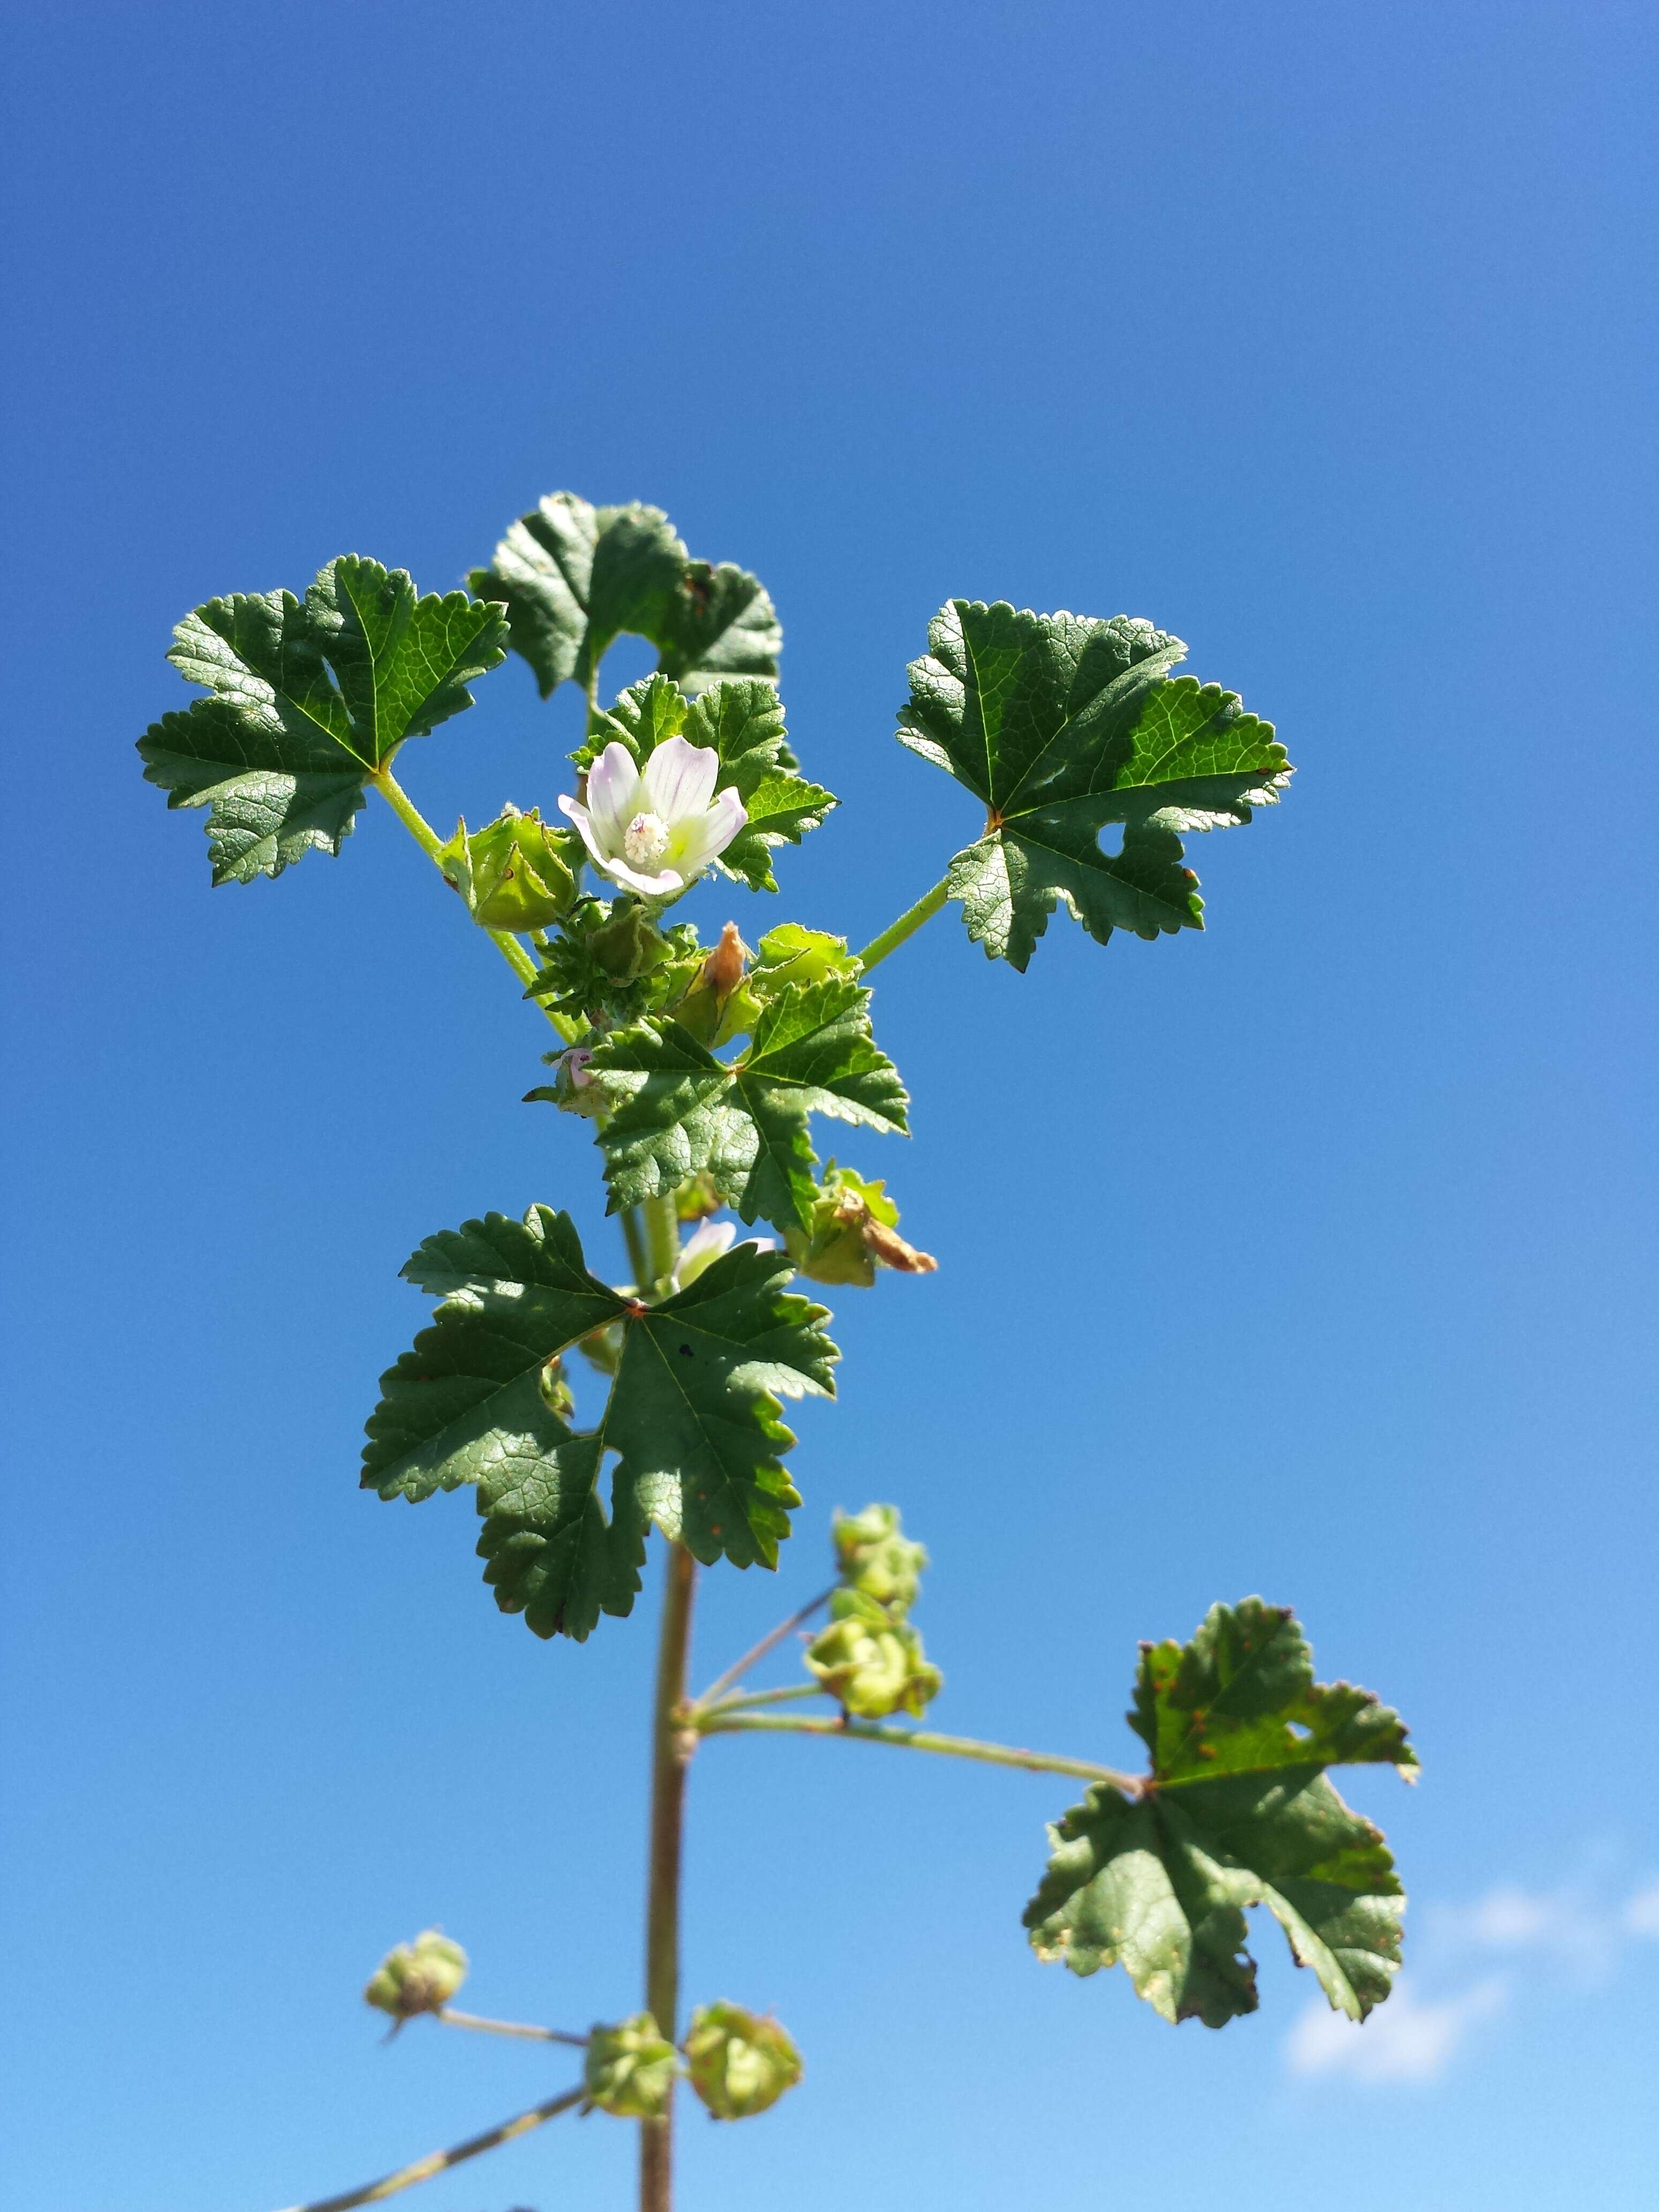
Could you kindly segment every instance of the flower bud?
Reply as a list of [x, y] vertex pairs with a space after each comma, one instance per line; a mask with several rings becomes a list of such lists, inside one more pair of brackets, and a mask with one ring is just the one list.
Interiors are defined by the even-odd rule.
[[464, 819], [437, 857], [445, 873], [465, 900], [473, 918], [481, 927], [512, 931], [545, 927], [568, 911], [576, 896], [575, 858], [568, 835], [543, 823], [536, 809], [526, 816], [509, 805], [497, 819], [476, 833], [468, 833]]
[[881, 1719], [902, 1710], [919, 1718], [944, 1685], [941, 1674], [925, 1661], [920, 1634], [910, 1624], [893, 1619], [880, 1604], [855, 1589], [836, 1591], [830, 1625], [808, 1648], [805, 1656], [807, 1668], [848, 1713], [866, 1719]]
[[595, 2026], [586, 2046], [584, 2084], [588, 2104], [621, 2118], [657, 2118], [665, 2111], [680, 2065], [674, 2046], [661, 2035], [653, 2014], [643, 2011], [617, 2024]]
[[413, 1943], [396, 1946], [385, 1958], [362, 1992], [366, 2002], [402, 2021], [422, 2013], [440, 2010], [453, 1998], [465, 1978], [469, 1962], [463, 1948], [434, 1928], [420, 1932]]
[[925, 1547], [902, 1535], [900, 1510], [890, 1504], [872, 1504], [857, 1515], [845, 1515], [837, 1509], [832, 1520], [832, 1539], [843, 1586], [858, 1591], [900, 1616], [908, 1612], [918, 1593], [921, 1571], [929, 1563]]
[[747, 953], [735, 923], [727, 921], [718, 942], [702, 963], [684, 997], [671, 1010], [673, 1018], [706, 1046], [719, 1042], [722, 1019], [729, 1002], [744, 981]]
[[684, 2045], [693, 2088], [715, 2119], [732, 2120], [753, 2116], [770, 2107], [802, 2078], [802, 2061], [791, 2039], [774, 2018], [757, 2016], [741, 2007], [722, 2002], [696, 2010]]
[[586, 949], [592, 965], [615, 983], [632, 984], [659, 963], [670, 948], [644, 906], [632, 899], [617, 901], [606, 921], [586, 934]]

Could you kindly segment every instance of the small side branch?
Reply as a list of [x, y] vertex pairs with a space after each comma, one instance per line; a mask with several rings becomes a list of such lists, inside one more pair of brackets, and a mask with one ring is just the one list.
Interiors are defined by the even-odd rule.
[[581, 2102], [585, 2092], [577, 2088], [548, 2100], [447, 2150], [436, 2152], [358, 2190], [286, 2209], [286, 2212], [351, 2212], [353, 2208], [377, 2203], [416, 2184], [433, 2179], [454, 2166], [529, 2131]]
[[469, 2014], [447, 2007], [435, 2008], [432, 2015], [447, 2026], [515, 2038], [545, 2041], [585, 2049], [589, 2042], [588, 2036], [554, 2030], [539, 2026], [502, 2021]]
[[694, 1703], [693, 1715], [703, 1712], [791, 1633], [828, 1602], [839, 1585], [831, 1585], [774, 1628], [704, 1691]]
[[867, 1741], [1026, 1771], [1051, 1771], [1113, 1784], [1128, 1795], [1140, 1794], [1142, 1779], [1096, 1763], [977, 1740], [899, 1728], [852, 1717], [796, 1717], [736, 1711], [711, 1713], [696, 1723], [704, 1735], [747, 1732], [786, 1733]]

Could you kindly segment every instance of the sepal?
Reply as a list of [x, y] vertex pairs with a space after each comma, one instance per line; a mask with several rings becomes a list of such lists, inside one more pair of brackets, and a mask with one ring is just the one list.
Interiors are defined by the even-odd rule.
[[674, 2045], [663, 2036], [650, 2012], [642, 2012], [616, 2024], [594, 2026], [587, 2042], [583, 2077], [587, 2106], [624, 2118], [647, 2119], [659, 2118], [666, 2110], [681, 2064]]
[[769, 2109], [802, 2079], [803, 2067], [798, 2048], [775, 2018], [757, 2015], [737, 2005], [722, 2002], [696, 2009], [683, 2045], [692, 2087], [714, 2119], [729, 2121], [751, 2117]]

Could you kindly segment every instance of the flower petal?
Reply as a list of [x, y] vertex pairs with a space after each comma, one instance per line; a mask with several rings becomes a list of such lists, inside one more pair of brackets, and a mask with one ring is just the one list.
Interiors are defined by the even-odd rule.
[[625, 746], [613, 739], [588, 769], [587, 803], [599, 841], [609, 852], [620, 851], [627, 823], [641, 810], [640, 793], [641, 781], [635, 763]]
[[599, 840], [588, 809], [567, 794], [560, 794], [557, 803], [562, 811], [575, 823], [594, 863], [601, 866], [607, 865], [608, 855]]
[[687, 887], [689, 873], [671, 866], [654, 875], [634, 869], [622, 858], [594, 853], [595, 866], [611, 879], [645, 898], [661, 899], [677, 896]]
[[682, 736], [674, 736], [658, 745], [647, 760], [642, 779], [646, 805], [672, 829], [680, 821], [705, 809], [714, 793], [719, 773], [719, 756], [713, 748], [696, 748]]
[[670, 854], [676, 865], [688, 876], [699, 871], [726, 848], [748, 822], [747, 811], [733, 787], [729, 787], [720, 792], [712, 805], [702, 815], [678, 830], [671, 842]]

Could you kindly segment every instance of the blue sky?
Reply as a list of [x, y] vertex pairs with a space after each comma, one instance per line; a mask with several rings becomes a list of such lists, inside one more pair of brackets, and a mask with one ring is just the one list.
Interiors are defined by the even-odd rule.
[[[3, 422], [10, 864], [4, 2074], [10, 2182], [29, 2212], [254, 2212], [343, 2187], [548, 2094], [564, 2078], [535, 2050], [416, 2029], [380, 2045], [356, 1993], [381, 1950], [433, 1920], [467, 1944], [483, 2010], [582, 2027], [635, 2003], [650, 1607], [580, 1648], [537, 1643], [477, 1578], [466, 1503], [365, 1499], [355, 1459], [379, 1370], [409, 1340], [422, 1304], [396, 1270], [422, 1235], [489, 1206], [568, 1202], [603, 1253], [584, 1131], [518, 1100], [537, 1071], [538, 1025], [384, 813], [276, 883], [210, 890], [199, 817], [163, 809], [131, 741], [187, 695], [162, 658], [172, 622], [222, 591], [299, 586], [346, 549], [450, 587], [541, 493], [668, 507], [695, 552], [754, 568], [786, 624], [783, 696], [808, 769], [843, 808], [782, 871], [789, 914], [862, 939], [917, 896], [973, 821], [967, 797], [891, 741], [927, 617], [947, 595], [1128, 614], [1178, 631], [1191, 667], [1277, 722], [1300, 773], [1250, 829], [1196, 841], [1210, 927], [1155, 945], [1092, 945], [1057, 919], [1024, 978], [993, 966], [943, 917], [881, 972], [878, 1023], [917, 1099], [911, 1144], [853, 1137], [842, 1149], [891, 1178], [928, 1279], [837, 1295], [841, 1402], [805, 1409], [793, 1467], [807, 1501], [777, 1577], [708, 1577], [697, 1654], [707, 1674], [822, 1581], [831, 1508], [890, 1497], [933, 1550], [919, 1614], [947, 1684], [939, 1724], [1116, 1760], [1137, 1638], [1187, 1632], [1217, 1598], [1294, 1602], [1328, 1674], [1374, 1686], [1412, 1723], [1420, 1789], [1363, 1777], [1413, 1893], [1398, 1994], [1358, 2037], [1327, 2030], [1269, 1929], [1263, 2006], [1233, 2028], [1170, 2031], [1114, 1974], [1081, 1983], [1026, 1951], [1018, 1919], [1065, 1784], [829, 1744], [712, 1745], [693, 1778], [687, 1994], [777, 2008], [806, 2055], [807, 2084], [751, 2127], [686, 2129], [683, 2203], [1266, 2209], [1314, 2175], [1353, 2212], [1644, 2202], [1656, 2182], [1650, 2128], [1659, 1816], [1648, 1684], [1653, 1602], [1655, 152], [1650, 9], [1020, 5], [9, 9], [1, 240], [14, 393]], [[575, 720], [514, 664], [463, 720], [408, 748], [404, 781], [433, 819], [550, 803]], [[428, 2212], [628, 2201], [628, 2132], [566, 2122], [409, 2200]]]

